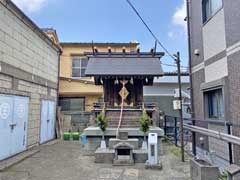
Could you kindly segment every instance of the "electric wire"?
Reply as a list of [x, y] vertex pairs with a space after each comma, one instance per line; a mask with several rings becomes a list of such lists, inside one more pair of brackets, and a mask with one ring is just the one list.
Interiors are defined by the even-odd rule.
[[126, 1], [130, 6], [136, 14], [140, 19], [144, 25], [150, 33], [152, 36], [156, 41], [169, 56], [174, 60], [176, 60], [176, 56], [175, 58], [169, 51], [157, 37], [153, 32], [146, 22], [145, 21], [137, 10], [131, 2], [130, 0], [126, 0]]

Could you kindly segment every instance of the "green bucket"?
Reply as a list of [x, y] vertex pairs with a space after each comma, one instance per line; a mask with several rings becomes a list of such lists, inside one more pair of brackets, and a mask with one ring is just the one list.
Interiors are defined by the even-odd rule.
[[71, 134], [70, 132], [64, 132], [63, 139], [67, 141], [70, 140]]
[[80, 133], [78, 132], [73, 132], [72, 135], [73, 140], [79, 140]]

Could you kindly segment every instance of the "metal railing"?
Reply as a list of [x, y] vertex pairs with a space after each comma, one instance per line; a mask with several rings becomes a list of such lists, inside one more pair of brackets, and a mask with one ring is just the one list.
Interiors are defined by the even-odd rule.
[[[196, 148], [207, 142], [208, 144], [205, 146], [209, 146], [209, 144], [208, 140], [211, 138], [221, 142], [225, 142], [227, 145], [228, 156], [227, 160], [228, 160], [230, 164], [234, 163], [233, 158], [233, 145], [240, 145], [240, 137], [234, 136], [232, 134], [232, 129], [235, 128], [239, 128], [240, 130], [240, 125], [218, 120], [203, 120], [197, 119], [185, 118], [183, 119], [184, 125], [184, 147], [191, 146], [190, 153], [196, 156]], [[179, 135], [180, 133], [179, 129], [180, 125], [180, 118], [171, 116], [165, 116], [163, 121], [163, 127], [166, 138], [167, 136], [176, 146], [180, 145], [179, 141], [180, 141]], [[189, 151], [189, 148], [184, 149]], [[211, 143], [210, 146], [212, 146]]]

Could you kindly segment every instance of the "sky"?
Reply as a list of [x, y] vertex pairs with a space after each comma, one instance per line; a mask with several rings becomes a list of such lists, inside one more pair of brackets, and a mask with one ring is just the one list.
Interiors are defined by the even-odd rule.
[[[60, 42], [122, 42], [139, 41], [141, 51], [148, 51], [154, 47], [155, 41], [137, 16], [125, 0], [12, 0], [17, 6], [41, 28], [52, 28], [56, 29]], [[175, 54], [179, 50], [181, 54], [181, 66], [188, 66], [187, 37], [187, 32], [186, 23], [184, 19], [186, 16], [185, 0], [131, 0], [132, 3], [157, 37], [161, 41], [171, 54]], [[173, 59], [172, 59], [166, 54], [161, 60], [163, 64], [175, 64]], [[175, 67], [163, 65], [164, 71], [176, 71]], [[157, 51], [164, 51], [158, 44]]]

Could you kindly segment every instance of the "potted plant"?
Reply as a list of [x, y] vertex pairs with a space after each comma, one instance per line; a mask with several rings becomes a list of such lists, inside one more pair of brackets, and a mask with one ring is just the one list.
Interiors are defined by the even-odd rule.
[[147, 149], [146, 134], [148, 131], [149, 130], [150, 118], [147, 113], [146, 110], [144, 110], [140, 118], [140, 129], [144, 134], [144, 139], [142, 145], [142, 149]]
[[100, 112], [102, 113], [98, 114], [96, 120], [98, 125], [102, 132], [102, 137], [101, 144], [100, 148], [106, 148], [106, 144], [104, 136], [107, 126], [108, 122], [108, 119], [106, 117], [104, 112]]

